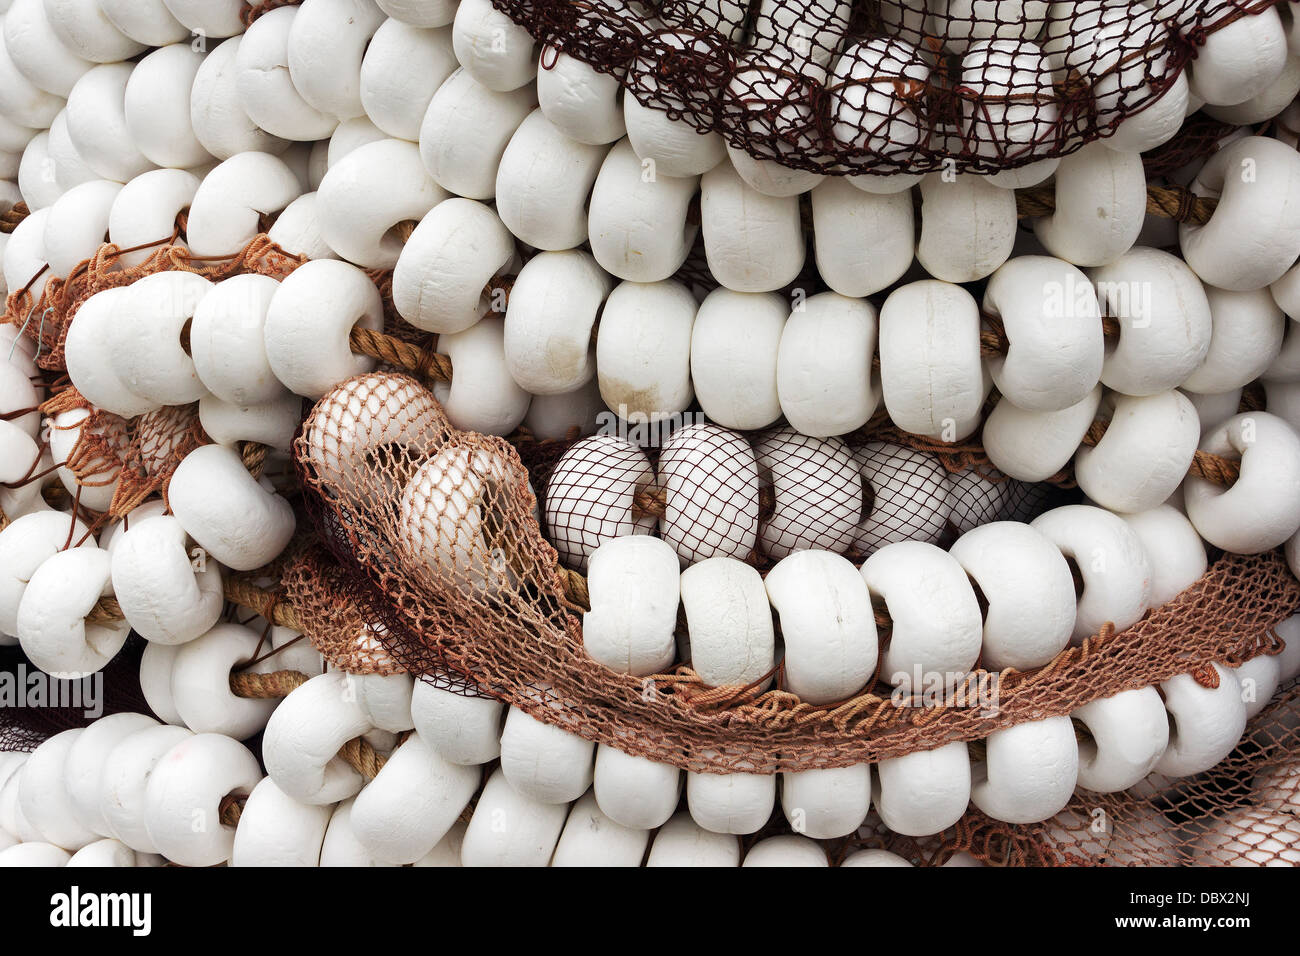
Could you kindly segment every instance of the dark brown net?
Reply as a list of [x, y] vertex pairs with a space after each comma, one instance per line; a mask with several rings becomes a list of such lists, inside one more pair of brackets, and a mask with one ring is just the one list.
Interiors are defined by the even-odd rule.
[[[995, 172], [1063, 155], [1101, 137], [1115, 135], [1122, 123], [1148, 110], [1173, 109], [1180, 98], [1182, 72], [1212, 32], [1240, 18], [1276, 5], [1280, 0], [1210, 0], [1204, 3], [1160, 2], [1149, 8], [1123, 0], [1094, 4], [952, 0], [493, 0], [493, 4], [551, 50], [542, 56], [542, 68], [553, 65], [558, 50], [615, 77], [637, 101], [703, 133], [719, 133], [728, 144], [760, 160], [774, 160], [795, 169], [831, 174], [961, 171]], [[1130, 132], [1138, 150], [1156, 145]], [[991, 49], [980, 40], [1002, 41]]]
[[971, 451], [931, 442], [896, 430], [882, 414], [849, 438], [811, 438], [786, 427], [745, 434], [702, 421], [676, 428], [659, 447], [644, 448], [617, 434], [597, 434], [569, 444], [543, 476], [529, 469], [534, 488], [543, 499], [542, 528], [564, 568], [584, 572], [590, 554], [604, 542], [630, 534], [656, 534], [668, 542], [686, 565], [720, 556], [742, 560], [764, 570], [795, 551], [817, 549], [862, 559], [891, 542], [912, 540], [947, 545], [969, 528], [997, 520], [1030, 520], [1062, 497], [1050, 487], [1012, 481], [984, 462], [981, 470], [967, 466]]
[[146, 642], [134, 633], [103, 670], [80, 680], [65, 680], [49, 677], [29, 662], [17, 646], [0, 647], [0, 685], [5, 687], [6, 705], [0, 709], [0, 751], [30, 751], [47, 738], [68, 729], [86, 726], [101, 716], [121, 712], [151, 713], [139, 684], [139, 666]]

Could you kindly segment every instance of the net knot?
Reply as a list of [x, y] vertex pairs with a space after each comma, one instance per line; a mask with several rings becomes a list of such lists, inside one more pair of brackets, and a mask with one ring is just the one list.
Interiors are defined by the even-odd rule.
[[1201, 22], [1192, 27], [1182, 34], [1183, 39], [1188, 48], [1189, 58], [1194, 60], [1198, 57], [1199, 49], [1206, 44], [1211, 31], [1206, 28], [1205, 24]]

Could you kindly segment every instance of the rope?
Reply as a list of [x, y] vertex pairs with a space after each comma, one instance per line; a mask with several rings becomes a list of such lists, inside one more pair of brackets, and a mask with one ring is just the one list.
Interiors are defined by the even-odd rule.
[[7, 210], [0, 214], [0, 233], [7, 234], [12, 234], [17, 227], [30, 213], [28, 206], [25, 202], [20, 201]]
[[570, 605], [583, 612], [591, 610], [590, 598], [586, 578], [579, 572], [557, 565], [557, 571], [564, 594]]
[[270, 450], [269, 446], [253, 441], [242, 442], [241, 459], [244, 466], [254, 479], [260, 479], [264, 472], [266, 463]]
[[[1240, 461], [1232, 460], [1201, 450], [1197, 449], [1188, 470], [1189, 474], [1224, 487], [1230, 487], [1240, 478]], [[1099, 443], [1109, 427], [1109, 420], [1099, 419], [1093, 422], [1083, 436], [1081, 444], [1094, 448]]]
[[386, 334], [358, 326], [351, 329], [350, 342], [353, 352], [374, 358], [387, 364], [417, 375], [422, 373], [429, 379], [440, 382], [452, 382], [452, 372], [451, 359], [446, 355], [431, 352]]
[[632, 508], [632, 513], [635, 518], [651, 517], [657, 519], [663, 517], [666, 512], [667, 494], [664, 488], [648, 485], [640, 488], [634, 493]]
[[257, 586], [247, 579], [240, 577], [227, 577], [223, 582], [223, 590], [225, 599], [230, 602], [257, 612], [277, 626], [282, 626], [299, 632], [303, 630], [299, 617], [293, 606], [283, 601], [278, 591], [271, 591]]
[[[1203, 225], [1209, 221], [1218, 203], [1216, 198], [1198, 196], [1186, 187], [1147, 185], [1146, 212], [1156, 216], [1199, 225]], [[1038, 218], [1050, 215], [1055, 211], [1055, 184], [1050, 184], [1016, 191], [1017, 214], [1019, 218]]]
[[244, 795], [229, 794], [220, 800], [218, 817], [221, 824], [230, 827], [237, 827], [242, 815], [243, 809], [248, 797]]
[[121, 622], [124, 618], [120, 605], [114, 597], [106, 596], [99, 599], [85, 618], [87, 624], [108, 625]]
[[286, 697], [296, 688], [307, 682], [308, 675], [292, 670], [281, 670], [270, 673], [258, 673], [243, 671], [231, 673], [229, 680], [230, 689], [235, 696], [246, 699], [278, 699]]
[[374, 749], [364, 738], [359, 737], [346, 742], [336, 755], [360, 774], [364, 779], [373, 780], [386, 763], [388, 758], [378, 753]]

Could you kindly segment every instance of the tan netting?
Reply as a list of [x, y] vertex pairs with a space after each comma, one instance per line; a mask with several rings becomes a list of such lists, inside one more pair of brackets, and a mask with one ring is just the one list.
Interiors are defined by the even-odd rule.
[[[730, 145], [758, 159], [827, 174], [1003, 170], [1068, 153], [1100, 137], [1113, 136], [1124, 121], [1150, 109], [1170, 108], [1157, 102], [1174, 88], [1210, 34], [1236, 20], [1277, 5], [1280, 0], [1210, 0], [1200, 4], [1163, 0], [1148, 7], [1123, 0], [1090, 4], [972, 0], [492, 0], [544, 47], [541, 68], [553, 68], [560, 51], [615, 77], [637, 101], [701, 132], [717, 132]], [[985, 38], [1010, 42], [990, 54], [971, 46]], [[1138, 140], [1138, 150], [1154, 144]]]
[[[109, 518], [120, 518], [151, 495], [165, 492], [170, 477], [187, 453], [208, 440], [198, 420], [198, 406], [167, 407], [128, 420], [91, 406], [66, 379], [63, 342], [81, 304], [99, 291], [124, 286], [158, 272], [175, 270], [199, 273], [214, 282], [249, 271], [281, 279], [307, 260], [279, 249], [264, 233], [257, 236], [236, 256], [204, 258], [192, 255], [183, 243], [184, 221], [183, 213], [172, 236], [129, 250], [106, 243], [65, 278], [50, 279], [36, 300], [30, 290], [42, 273], [38, 273], [26, 287], [9, 293], [3, 320], [18, 327], [37, 344], [36, 362], [45, 372], [51, 396], [40, 409], [50, 415], [74, 409], [90, 410], [66, 462], [55, 462], [69, 467], [83, 488], [118, 482], [107, 513], [81, 512], [93, 529]], [[145, 261], [133, 266], [122, 266], [123, 254], [152, 249]]]
[[[147, 275], [170, 270], [188, 271], [202, 275], [214, 282], [240, 273], [253, 272], [281, 279], [306, 260], [283, 251], [263, 234], [258, 236], [236, 256], [208, 258], [193, 256], [185, 245], [173, 243], [184, 233], [179, 225], [172, 236], [144, 247], [121, 249], [111, 244], [101, 245], [94, 256], [78, 265], [66, 278], [53, 278], [45, 286], [38, 300], [33, 298], [30, 288], [43, 273], [37, 273], [25, 288], [11, 291], [6, 301], [5, 321], [19, 326], [38, 343], [37, 365], [47, 370], [64, 371], [63, 346], [68, 327], [81, 303], [100, 291], [128, 285]], [[145, 261], [133, 266], [122, 266], [122, 254], [157, 246]]]
[[[197, 447], [208, 442], [198, 417], [198, 404], [184, 406], [168, 406], [129, 420], [125, 430], [129, 438], [123, 457], [123, 465], [108, 513], [112, 518], [121, 518], [154, 493], [160, 493], [166, 502], [166, 489], [172, 475], [186, 456]], [[94, 414], [106, 416], [112, 414], [97, 410]]]
[[[378, 372], [348, 381], [315, 406], [294, 449], [306, 505], [325, 545], [296, 548], [273, 573], [296, 620], [333, 664], [359, 673], [411, 672], [465, 694], [485, 692], [590, 739], [694, 771], [797, 770], [874, 761], [957, 740], [976, 740], [1001, 727], [1069, 712], [1089, 701], [1202, 669], [1207, 661], [1239, 662], [1280, 648], [1270, 628], [1300, 605], [1300, 588], [1279, 554], [1215, 557], [1205, 578], [1125, 632], [1104, 631], [1034, 673], [975, 671], [945, 706], [897, 706], [883, 684], [845, 701], [814, 708], [786, 692], [778, 669], [772, 689], [706, 687], [688, 665], [643, 680], [613, 673], [585, 657], [580, 639], [586, 580], [562, 562], [535, 519], [564, 511], [565, 495], [545, 501], [556, 468], [577, 441], [537, 441], [524, 431], [508, 440], [458, 432], [417, 377]], [[1295, 685], [1257, 720], [1236, 753], [1209, 773], [1150, 792], [1076, 799], [1062, 817], [1034, 827], [1009, 827], [971, 811], [951, 831], [922, 841], [882, 835], [879, 840], [918, 861], [940, 862], [959, 849], [995, 863], [1157, 862], [1168, 852], [1167, 830], [1175, 828], [1178, 861], [1207, 831], [1188, 822], [1251, 808], [1261, 801], [1248, 784], [1258, 772], [1280, 770], [1300, 752]], [[968, 527], [999, 517], [1026, 520], [1060, 500], [1074, 484], [1067, 470], [1045, 485], [1024, 485], [997, 473], [975, 440], [951, 445], [906, 434], [880, 416], [843, 442], [859, 464], [898, 447], [917, 454], [911, 466], [876, 470], [877, 482], [896, 478], [904, 487], [946, 472], [952, 509], [936, 539], [944, 545]], [[189, 268], [216, 279], [247, 270], [283, 276], [299, 263], [259, 237], [235, 259], [210, 264], [166, 243], [138, 270], [120, 270], [109, 246], [64, 281], [51, 282], [38, 304], [22, 289], [10, 297], [7, 320], [26, 324], [52, 377], [62, 369], [62, 341], [77, 305], [92, 293], [162, 269]], [[189, 442], [204, 441], [191, 406], [121, 423], [94, 412], [69, 465], [88, 484], [121, 468], [115, 512], [134, 498], [160, 490]], [[630, 454], [624, 481], [636, 522], [659, 528], [668, 512], [664, 454], [653, 448], [640, 459]], [[438, 380], [451, 377], [450, 363], [433, 353], [427, 336], [390, 317], [387, 340], [365, 343], [370, 353]], [[745, 557], [763, 570], [772, 562], [757, 537], [780, 499], [757, 457], [756, 546]], [[1283, 859], [1284, 845], [1254, 846], [1249, 815], [1223, 825], [1241, 831], [1239, 843], [1211, 853], [1236, 860]], [[934, 535], [920, 495], [888, 517], [908, 537]], [[851, 495], [830, 497], [830, 511], [865, 520], [877, 491], [868, 481], [854, 515]], [[795, 472], [827, 447], [800, 440], [780, 447]], [[57, 378], [48, 413], [85, 406], [74, 390]], [[735, 459], [714, 455], [714, 490], [722, 494], [739, 470]], [[726, 530], [715, 524], [685, 543], [696, 551]], [[752, 450], [772, 436], [726, 433]], [[750, 482], [729, 511], [749, 516]], [[567, 539], [582, 548], [590, 510]], [[987, 702], [996, 690], [996, 715], [970, 704]], [[589, 468], [610, 469], [609, 459], [592, 455]], [[1111, 830], [1092, 831], [1098, 808]], [[1021, 194], [1022, 208], [1044, 198]], [[863, 841], [837, 841], [840, 853]], [[855, 539], [843, 553], [861, 556]], [[1168, 150], [1170, 169], [1183, 157]], [[391, 276], [373, 275], [382, 290]]]
[[[613, 673], [585, 657], [581, 641], [582, 578], [563, 569], [536, 522], [528, 474], [514, 448], [502, 439], [459, 432], [449, 424], [431, 395], [408, 376], [375, 373], [350, 380], [322, 399], [309, 417], [295, 449], [308, 505], [335, 560], [311, 552], [287, 573], [291, 599], [323, 654], [343, 666], [358, 666], [358, 620], [334, 627], [340, 586], [361, 608], [361, 623], [411, 673], [457, 672], [511, 704], [595, 741], [692, 770], [719, 772], [741, 768], [771, 772], [842, 766], [894, 756], [956, 740], [973, 740], [1020, 721], [1068, 713], [1089, 700], [1153, 684], [1209, 661], [1241, 661], [1276, 647], [1268, 629], [1300, 605], [1300, 586], [1279, 554], [1219, 556], [1202, 580], [1122, 634], [1104, 633], [1064, 652], [1047, 667], [1030, 673], [974, 671], [953, 701], [941, 706], [897, 706], [883, 686], [844, 702], [813, 707], [782, 690], [779, 672], [774, 689], [706, 687], [687, 666], [645, 679]], [[990, 686], [997, 688], [997, 714], [984, 712]]]
[[1252, 866], [1300, 864], [1300, 682], [1293, 680], [1249, 723], [1240, 743], [1224, 761], [1205, 773], [1174, 780], [1153, 776], [1128, 791], [1111, 795], [1078, 791], [1064, 811], [1040, 824], [1013, 826], [995, 821], [973, 808], [953, 827], [933, 837], [914, 839], [886, 832], [873, 811], [868, 820], [868, 834], [838, 842], [831, 855], [838, 859], [861, 847], [887, 849], [920, 864], [941, 865], [960, 852], [992, 865], [1117, 866]]

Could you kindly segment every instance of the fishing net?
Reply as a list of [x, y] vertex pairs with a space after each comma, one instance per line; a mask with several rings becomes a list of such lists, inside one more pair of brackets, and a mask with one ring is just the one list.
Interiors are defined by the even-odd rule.
[[540, 66], [552, 69], [561, 52], [616, 78], [631, 97], [701, 133], [718, 133], [733, 149], [798, 170], [829, 174], [925, 173], [941, 169], [993, 173], [1064, 155], [1098, 138], [1117, 135], [1125, 121], [1149, 110], [1180, 110], [1186, 94], [1183, 74], [1213, 31], [1278, 4], [1278, 0], [1235, 0], [1071, 3], [1040, 0], [602, 0], [493, 0], [494, 5], [545, 46]]
[[[628, 438], [603, 433], [575, 441], [546, 469], [544, 491], [536, 513], [564, 568], [584, 572], [590, 555], [604, 542], [627, 534], [658, 533], [689, 565], [715, 557], [737, 558], [764, 570], [795, 551], [818, 548], [860, 561], [891, 542], [911, 540], [947, 545], [969, 528], [995, 520], [1030, 520], [1057, 497], [1050, 488], [1013, 481], [986, 464], [984, 474], [971, 468], [951, 446], [931, 448], [892, 426], [882, 413], [848, 440], [811, 438], [784, 427], [746, 434], [703, 422], [679, 428], [660, 445], [638, 446], [634, 426]], [[542, 476], [529, 471], [535, 490]]]
[[[43, 369], [61, 372], [65, 369], [63, 349], [68, 327], [81, 304], [100, 291], [129, 285], [146, 276], [165, 271], [186, 271], [200, 274], [213, 282], [249, 271], [282, 279], [306, 259], [284, 252], [263, 234], [256, 237], [237, 256], [205, 258], [193, 255], [184, 245], [183, 217], [172, 236], [146, 245], [124, 250], [110, 243], [102, 244], [93, 256], [74, 267], [67, 277], [54, 277], [44, 284], [38, 297], [31, 290], [46, 270], [41, 270], [22, 288], [10, 291], [6, 303], [6, 321], [17, 326], [38, 344], [36, 362]], [[131, 265], [122, 262], [127, 253], [152, 250], [144, 261]]]
[[151, 713], [139, 684], [139, 668], [146, 641], [133, 633], [114, 658], [98, 673], [74, 680], [52, 677], [40, 671], [28, 661], [17, 646], [0, 646], [0, 752], [32, 750], [47, 738], [68, 729], [86, 726], [100, 717], [119, 712]]
[[[625, 461], [588, 453], [593, 440], [540, 441], [524, 431], [507, 439], [462, 432], [451, 425], [423, 381], [450, 379], [451, 365], [432, 353], [430, 337], [401, 324], [390, 307], [385, 337], [353, 334], [353, 346], [418, 376], [380, 370], [342, 383], [314, 407], [295, 442], [295, 462], [316, 539], [299, 541], [271, 576], [275, 594], [330, 663], [354, 673], [412, 673], [462, 693], [486, 693], [579, 735], [650, 759], [701, 772], [806, 770], [878, 761], [959, 740], [977, 741], [1002, 726], [1069, 713], [1090, 701], [1203, 669], [1209, 661], [1239, 663], [1282, 648], [1271, 628], [1300, 606], [1300, 587], [1277, 552], [1257, 556], [1215, 555], [1203, 579], [1123, 633], [1107, 628], [1034, 672], [975, 670], [944, 703], [896, 698], [878, 681], [848, 700], [813, 707], [787, 691], [779, 668], [770, 687], [708, 687], [686, 659], [666, 673], [640, 678], [614, 673], [585, 656], [581, 616], [589, 604], [581, 560], [610, 524], [663, 535], [674, 482], [693, 478], [663, 444], [614, 441]], [[944, 546], [969, 527], [1000, 518], [1026, 521], [1053, 505], [1078, 499], [1068, 470], [1041, 485], [1016, 482], [994, 469], [976, 439], [948, 444], [907, 434], [879, 414], [860, 431], [833, 441], [810, 440], [781, 429], [746, 434], [713, 428], [704, 437], [714, 467], [692, 479], [710, 493], [677, 503], [693, 531], [682, 543], [695, 556], [723, 541], [762, 572], [777, 559], [773, 537], [795, 548], [822, 541], [856, 561], [868, 552], [858, 532], [874, 514], [885, 540], [922, 537]], [[992, 863], [1153, 862], [1173, 830], [1178, 861], [1200, 859], [1190, 849], [1228, 827], [1228, 842], [1207, 852], [1237, 860], [1284, 859], [1286, 846], [1254, 846], [1253, 808], [1262, 808], [1274, 833], [1285, 835], [1289, 821], [1274, 819], [1275, 790], [1248, 782], [1282, 772], [1298, 751], [1295, 686], [1259, 717], [1229, 761], [1201, 776], [1119, 795], [1077, 798], [1057, 820], [1031, 827], [1010, 827], [971, 811], [949, 832], [914, 842], [877, 828], [827, 847], [841, 856], [857, 845], [885, 845], [919, 862], [937, 863], [959, 853]], [[169, 241], [142, 268], [124, 270], [109, 246], [65, 280], [50, 281], [36, 303], [27, 289], [10, 296], [8, 318], [36, 342], [55, 391], [49, 411], [85, 407], [60, 375], [62, 340], [79, 304], [95, 291], [167, 268], [188, 268], [217, 279], [249, 269], [282, 276], [299, 263], [259, 235], [239, 257], [203, 262]], [[87, 484], [115, 468], [121, 500], [165, 490], [168, 468], [190, 441], [204, 441], [190, 407], [155, 414], [156, 421], [92, 419], [70, 466]], [[30, 728], [3, 732], [22, 750], [54, 730]], [[834, 465], [841, 482], [828, 493], [807, 479]], [[936, 482], [947, 488], [947, 509], [926, 512]], [[1188, 154], [1166, 149], [1163, 171], [1178, 169]], [[1045, 197], [1023, 192], [1021, 207], [1040, 210]], [[885, 641], [890, 627], [887, 615], [877, 621]], [[1222, 132], [1208, 129], [1202, 142], [1212, 144]], [[372, 275], [382, 291], [392, 276]], [[778, 535], [762, 537], [779, 516]]]
[[[595, 741], [690, 770], [720, 772], [742, 768], [771, 772], [842, 766], [983, 737], [999, 727], [1069, 712], [1090, 700], [1153, 684], [1207, 661], [1241, 661], [1275, 647], [1267, 631], [1300, 604], [1300, 587], [1278, 553], [1249, 557], [1223, 554], [1197, 584], [1123, 633], [1102, 632], [1036, 672], [974, 670], [952, 704], [900, 706], [882, 686], [833, 705], [811, 706], [784, 690], [779, 672], [774, 687], [707, 687], [686, 663], [670, 673], [641, 679], [611, 672], [584, 655], [581, 637], [585, 584], [541, 533], [527, 469], [508, 441], [455, 430], [429, 392], [408, 376], [374, 373], [349, 380], [324, 398], [310, 414], [295, 448], [305, 495], [330, 554], [312, 553], [287, 574], [289, 597], [324, 654], [342, 667], [364, 666], [356, 651], [357, 623], [331, 626], [339, 585], [354, 596], [367, 626], [406, 670], [416, 674], [456, 672], [516, 707]], [[655, 486], [648, 464], [635, 481], [625, 471], [618, 493], [625, 500]], [[995, 715], [976, 705], [996, 683], [999, 702]]]
[[1206, 772], [1174, 780], [1154, 775], [1128, 791], [1108, 795], [1078, 791], [1065, 810], [1044, 823], [1014, 827], [993, 820], [972, 809], [955, 827], [934, 838], [917, 841], [885, 833], [851, 843], [887, 848], [918, 861], [941, 863], [964, 850], [982, 861], [1003, 865], [1138, 866], [1300, 866], [1300, 683], [1292, 679], [1249, 724], [1239, 744], [1227, 758]]

